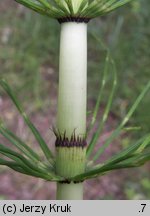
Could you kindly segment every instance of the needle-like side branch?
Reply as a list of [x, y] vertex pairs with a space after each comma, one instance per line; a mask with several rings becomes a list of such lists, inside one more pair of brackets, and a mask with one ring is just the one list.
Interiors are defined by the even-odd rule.
[[136, 100], [135, 102], [130, 109], [122, 121], [119, 125], [110, 136], [106, 141], [102, 147], [100, 148], [99, 149], [94, 156], [92, 160], [94, 161], [92, 162], [96, 161], [105, 150], [112, 142], [121, 132], [124, 127], [131, 117], [142, 100], [146, 94], [150, 89], [150, 82], [148, 82], [148, 83], [143, 90]]
[[6, 81], [2, 79], [1, 81], [0, 79], [0, 85], [6, 93], [7, 93], [14, 104], [23, 118], [25, 122], [33, 134], [40, 146], [45, 156], [49, 162], [53, 161], [54, 156], [53, 155], [53, 154], [50, 149], [47, 145], [43, 138], [40, 134], [36, 127], [34, 125], [30, 120], [26, 113], [24, 111], [22, 107], [17, 98], [10, 87], [6, 82]]
[[93, 18], [100, 16], [102, 16], [120, 7], [134, 0], [95, 0], [91, 1], [85, 0], [53, 0], [49, 1], [45, 0], [14, 0], [17, 2], [27, 7], [28, 8], [33, 10], [43, 15], [48, 16], [55, 19], [58, 19], [60, 23], [63, 22], [73, 22], [71, 21], [78, 22], [86, 22]]

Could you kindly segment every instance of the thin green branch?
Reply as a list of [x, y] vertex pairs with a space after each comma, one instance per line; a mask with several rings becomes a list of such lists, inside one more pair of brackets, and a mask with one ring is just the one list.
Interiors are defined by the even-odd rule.
[[77, 12], [78, 15], [81, 15], [82, 11], [88, 6], [89, 2], [88, 0], [83, 0], [81, 3]]
[[24, 111], [18, 100], [14, 94], [12, 90], [9, 85], [4, 81], [6, 80], [0, 80], [0, 84], [2, 87], [7, 93], [11, 99], [13, 103], [14, 103], [21, 115], [28, 126], [29, 128], [32, 132], [40, 146], [44, 154], [49, 162], [51, 162], [53, 159], [54, 158], [52, 153], [51, 151], [40, 134], [39, 132], [30, 120], [29, 118]]
[[148, 161], [150, 160], [150, 152], [147, 147], [150, 146], [150, 135], [149, 135], [141, 139], [136, 143], [135, 144], [130, 146], [124, 150], [114, 156], [110, 159], [106, 161], [102, 164], [99, 164], [82, 174], [74, 177], [72, 180], [77, 181], [80, 179], [80, 180], [84, 180], [92, 178], [95, 178], [99, 176], [105, 175], [106, 173], [114, 170], [127, 168], [138, 167], [144, 164]]
[[6, 166], [12, 169], [17, 172], [31, 176], [41, 178], [48, 181], [59, 181], [63, 178], [57, 177], [51, 178], [53, 177], [49, 176], [49, 174], [46, 175], [39, 172], [32, 171], [27, 167], [22, 164], [18, 164], [18, 163], [12, 161], [8, 161], [3, 159], [0, 159], [0, 165]]
[[40, 1], [36, 0], [38, 1], [28, 0], [14, 0], [17, 2], [25, 6], [30, 9], [32, 9], [32, 10], [41, 14], [47, 16], [51, 18], [56, 18], [57, 20], [60, 16], [61, 17], [65, 16], [65, 13], [63, 11], [59, 10], [59, 8], [53, 6], [49, 3], [43, 0]]
[[28, 8], [33, 10], [34, 11], [39, 13], [43, 15], [47, 15], [45, 8], [44, 8], [39, 4], [37, 4], [37, 3], [30, 0], [14, 0], [17, 2], [27, 7]]
[[120, 124], [114, 131], [110, 136], [103, 146], [100, 148], [99, 149], [96, 153], [92, 160], [94, 161], [92, 162], [96, 161], [105, 150], [120, 133], [123, 128], [129, 120], [142, 100], [147, 92], [150, 90], [150, 82], [148, 82], [148, 83], [143, 90], [135, 102], [132, 106], [130, 110], [129, 110], [127, 114], [124, 118], [122, 122]]
[[[24, 171], [30, 175], [43, 178], [46, 179], [52, 180], [57, 178], [57, 177], [51, 170], [46, 167], [41, 163], [37, 163], [33, 164], [34, 163], [29, 160], [28, 160], [24, 157], [18, 153], [8, 148], [1, 144], [0, 145], [0, 154], [1, 154], [16, 162]], [[8, 164], [4, 164], [2, 165], [6, 165]]]
[[64, 16], [70, 16], [70, 12], [68, 7], [65, 6], [64, 1], [56, 0], [55, 1], [58, 8], [59, 9], [64, 13]]
[[116, 0], [100, 0], [98, 1], [94, 1], [90, 4], [89, 5], [83, 12], [82, 15], [87, 17], [87, 16], [91, 18], [94, 18], [98, 16], [102, 16], [107, 14], [108, 13], [109, 13], [114, 10], [134, 0], [124, 0], [120, 1]]
[[49, 2], [48, 2], [44, 0], [36, 0], [42, 4], [40, 5], [42, 5], [47, 9], [51, 9], [52, 7]]
[[121, 161], [126, 160], [126, 159], [138, 154], [142, 153], [150, 143], [150, 135], [146, 135], [148, 136], [143, 137], [135, 143], [135, 144], [128, 147], [115, 155], [111, 158], [107, 160], [104, 164], [107, 165], [109, 165], [121, 162]]
[[71, 17], [77, 16], [83, 18], [89, 18], [89, 19], [104, 15], [128, 3], [132, 1], [134, 0], [94, 0], [89, 2], [88, 0], [81, 0], [79, 7], [76, 12], [76, 10], [75, 5], [72, 0], [63, 0], [65, 1], [59, 0], [48, 1], [44, 0], [14, 0], [17, 2], [43, 15], [58, 19], [59, 18], [66, 17], [70, 16]]
[[110, 95], [109, 96], [107, 104], [103, 115], [98, 128], [96, 132], [95, 132], [89, 145], [87, 151], [87, 157], [89, 157], [92, 153], [97, 142], [101, 134], [104, 127], [105, 122], [107, 121], [111, 106], [113, 99], [114, 94], [116, 87], [117, 83], [116, 68], [114, 62], [110, 57], [109, 55], [108, 57], [108, 63], [111, 63], [112, 64], [113, 72], [113, 83]]
[[70, 12], [70, 15], [74, 16], [75, 12], [74, 11], [72, 0], [64, 0], [66, 4], [67, 5]]
[[7, 139], [16, 147], [24, 154], [32, 160], [36, 161], [40, 161], [41, 160], [37, 153], [36, 153], [27, 145], [19, 138], [14, 134], [10, 131], [1, 125], [0, 126], [0, 134], [1, 134]]
[[27, 172], [15, 162], [11, 161], [8, 161], [0, 158], [0, 165], [6, 166], [14, 170], [23, 174], [29, 175], [31, 175]]
[[105, 61], [105, 63], [103, 75], [102, 81], [100, 82], [101, 84], [100, 83], [100, 88], [97, 99], [96, 104], [94, 108], [93, 114], [91, 120], [89, 127], [87, 130], [87, 135], [90, 132], [94, 125], [95, 124], [99, 109], [102, 101], [102, 97], [104, 89], [106, 84], [106, 80], [108, 72], [109, 56], [109, 54], [107, 53]]
[[11, 159], [15, 160], [18, 164], [23, 164], [30, 168], [31, 169], [38, 171], [39, 171], [40, 168], [36, 165], [38, 165], [38, 163], [36, 164], [35, 162], [36, 166], [31, 161], [26, 159], [25, 157], [18, 153], [8, 148], [1, 144], [0, 145], [0, 153], [10, 158]]

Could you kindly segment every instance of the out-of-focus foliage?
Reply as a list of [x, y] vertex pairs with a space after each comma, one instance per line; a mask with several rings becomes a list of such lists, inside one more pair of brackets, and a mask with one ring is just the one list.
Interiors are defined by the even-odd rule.
[[140, 178], [138, 182], [129, 182], [126, 184], [125, 193], [127, 197], [127, 199], [149, 199], [150, 197], [150, 182], [148, 174], [147, 177], [143, 178], [140, 182]]

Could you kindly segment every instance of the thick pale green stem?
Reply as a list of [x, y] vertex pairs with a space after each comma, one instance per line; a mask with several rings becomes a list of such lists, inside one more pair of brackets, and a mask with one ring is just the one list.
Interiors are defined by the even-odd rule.
[[[85, 139], [86, 129], [86, 108], [87, 86], [87, 25], [84, 23], [67, 22], [62, 24], [61, 23], [60, 53], [59, 83], [58, 107], [57, 124], [57, 128], [59, 132], [56, 143], [56, 171], [59, 175], [64, 176], [66, 180], [72, 177], [81, 173], [85, 171], [86, 149]], [[57, 199], [83, 199], [83, 183], [74, 183], [72, 182], [68, 184], [66, 183], [59, 183], [57, 191]]]
[[57, 186], [57, 199], [60, 200], [82, 200], [83, 198], [83, 183], [73, 184], [75, 183], [66, 184], [62, 184], [58, 183]]
[[75, 129], [76, 135], [85, 135], [86, 127], [86, 99], [87, 89], [86, 91], [87, 83], [87, 24], [83, 23], [78, 23], [69, 22], [61, 24], [60, 52], [60, 59], [59, 82], [59, 87], [58, 106], [57, 127], [61, 133], [66, 132], [66, 136], [70, 138]]

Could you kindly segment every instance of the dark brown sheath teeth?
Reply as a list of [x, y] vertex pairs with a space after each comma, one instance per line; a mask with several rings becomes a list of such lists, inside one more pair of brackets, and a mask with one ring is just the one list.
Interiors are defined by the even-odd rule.
[[[71, 184], [69, 183], [73, 182], [68, 179], [61, 181], [58, 183], [63, 184]], [[84, 181], [78, 180], [80, 181], [73, 181], [74, 184], [82, 183]]]
[[70, 22], [84, 23], [88, 23], [90, 20], [90, 18], [78, 17], [61, 17], [63, 18], [58, 18], [58, 21], [61, 25], [61, 23]]
[[69, 147], [67, 148], [74, 147], [81, 147], [83, 148], [87, 146], [87, 144], [86, 140], [78, 137], [76, 138], [72, 136], [70, 140], [66, 137], [64, 137], [66, 136], [62, 137], [58, 136], [60, 137], [56, 137], [55, 146], [58, 147]]

